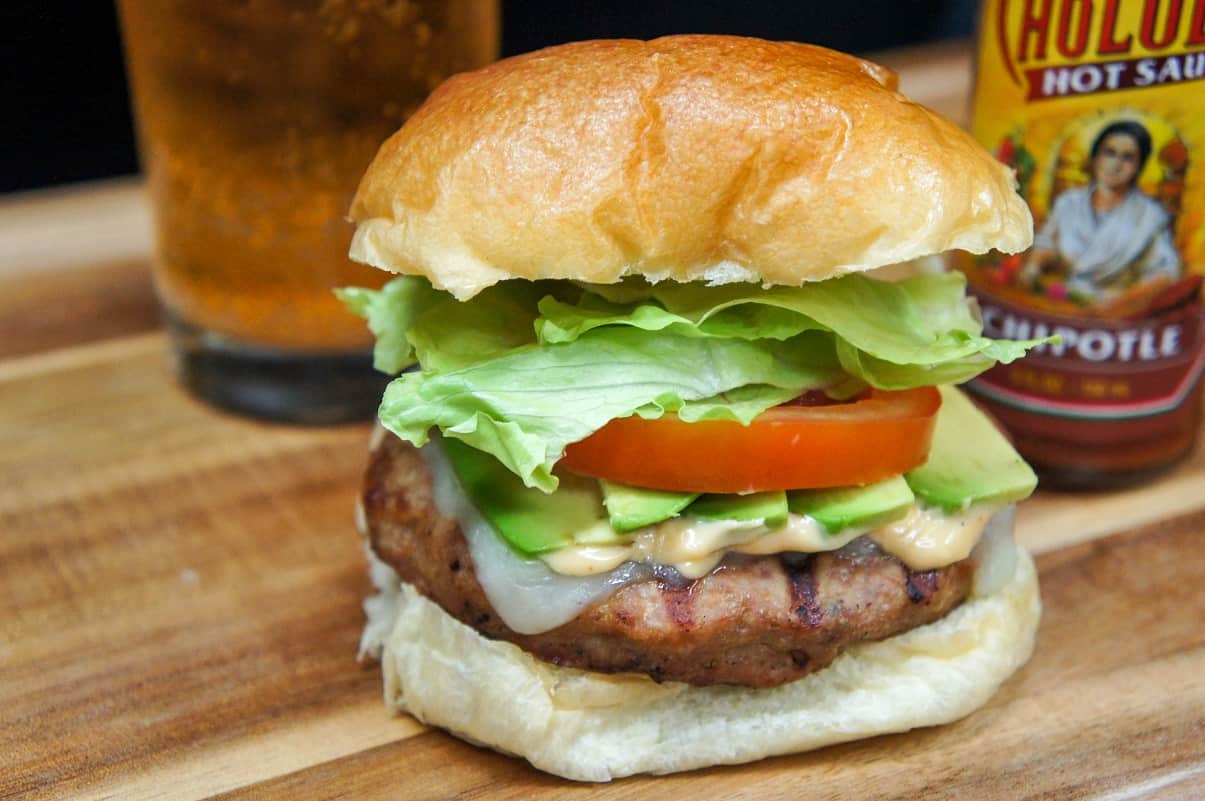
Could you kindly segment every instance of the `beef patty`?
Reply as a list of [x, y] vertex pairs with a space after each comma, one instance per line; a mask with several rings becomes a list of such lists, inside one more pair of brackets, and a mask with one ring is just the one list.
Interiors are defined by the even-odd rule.
[[458, 619], [488, 637], [509, 641], [553, 664], [603, 672], [639, 672], [661, 681], [680, 681], [695, 685], [730, 684], [765, 688], [794, 680], [827, 665], [850, 643], [886, 638], [940, 618], [968, 597], [975, 568], [970, 558], [937, 570], [914, 572], [894, 557], [876, 549], [850, 549], [811, 555], [794, 553], [729, 560], [707, 576], [678, 584], [650, 579], [627, 585], [583, 611], [576, 619], [547, 632], [527, 636], [511, 630], [496, 614], [477, 580], [468, 546], [457, 521], [441, 515], [434, 502], [431, 476], [418, 450], [388, 434], [371, 456], [362, 495], [368, 536], [375, 553], [422, 593]]

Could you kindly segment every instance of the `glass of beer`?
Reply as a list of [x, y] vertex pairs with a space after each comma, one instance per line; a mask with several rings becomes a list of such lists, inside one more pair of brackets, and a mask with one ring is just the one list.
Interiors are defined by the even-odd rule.
[[371, 334], [334, 297], [331, 289], [344, 285], [378, 286], [386, 275], [347, 260], [352, 225], [344, 219], [359, 178], [378, 148], [447, 76], [486, 64], [498, 56], [499, 0], [118, 0], [143, 168], [147, 179], [156, 232], [154, 283], [164, 308], [180, 379], [193, 393], [222, 408], [271, 419], [320, 424], [370, 417], [385, 379], [371, 372]]

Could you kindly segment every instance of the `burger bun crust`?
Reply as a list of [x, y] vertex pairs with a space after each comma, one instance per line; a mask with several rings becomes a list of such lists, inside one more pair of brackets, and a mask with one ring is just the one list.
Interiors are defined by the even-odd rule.
[[484, 638], [403, 583], [387, 565], [373, 558], [373, 575], [382, 593], [365, 603], [370, 618], [363, 639], [364, 651], [381, 659], [387, 705], [469, 741], [523, 757], [539, 769], [573, 780], [598, 782], [640, 773], [662, 774], [721, 764], [742, 763], [877, 735], [951, 722], [979, 708], [1031, 655], [1041, 612], [1035, 568], [1027, 552], [1018, 547], [1014, 574], [1004, 587], [991, 595], [973, 598], [940, 620], [885, 640], [854, 646], [824, 670], [780, 687], [759, 690], [729, 686], [694, 687], [675, 683], [657, 683], [640, 674], [605, 675], [541, 663], [513, 644]]
[[393, 272], [424, 276], [462, 300], [501, 280], [556, 278], [608, 285], [632, 274], [659, 280], [795, 285], [907, 261], [951, 249], [1020, 251], [1032, 242], [1032, 220], [1011, 172], [957, 127], [898, 93], [893, 72], [861, 59], [816, 46], [736, 37], [689, 35], [647, 40], [582, 41], [518, 56], [448, 80], [380, 150], [363, 179], [349, 215], [357, 225], [350, 258]]

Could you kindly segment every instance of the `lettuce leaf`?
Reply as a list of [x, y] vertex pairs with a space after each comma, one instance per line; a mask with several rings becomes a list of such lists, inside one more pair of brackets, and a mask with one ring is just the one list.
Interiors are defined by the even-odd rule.
[[379, 369], [396, 374], [418, 362], [423, 370], [402, 375], [388, 386], [378, 414], [382, 424], [402, 438], [422, 446], [432, 427], [494, 456], [529, 486], [552, 492], [558, 483], [551, 470], [567, 444], [583, 439], [612, 419], [638, 414], [650, 419], [672, 411], [687, 421], [726, 419], [747, 423], [764, 410], [814, 388], [845, 398], [870, 386], [893, 389], [966, 381], [999, 361], [1010, 362], [1035, 343], [986, 339], [965, 297], [963, 275], [949, 272], [887, 284], [856, 274], [797, 287], [716, 286], [630, 281], [606, 288], [561, 281], [499, 283], [464, 303], [432, 288], [424, 278], [400, 277], [379, 290], [345, 289], [338, 293], [351, 310], [365, 317], [378, 339], [374, 359]]
[[[883, 390], [966, 381], [998, 362], [1008, 363], [1039, 342], [998, 341], [985, 337], [965, 298], [965, 279], [961, 273], [943, 273], [888, 283], [857, 274], [796, 287], [759, 288], [742, 284], [708, 287], [697, 284], [660, 284], [647, 286], [645, 298], [620, 304], [607, 289], [589, 288], [577, 304], [544, 297], [535, 329], [542, 342], [569, 342], [586, 332], [608, 326], [631, 326], [647, 331], [689, 336], [786, 339], [807, 331], [826, 331], [836, 335], [838, 354], [845, 371]], [[630, 299], [635, 293], [630, 285], [622, 296]]]
[[427, 281], [407, 277], [390, 281], [379, 290], [351, 287], [336, 289], [335, 294], [351, 312], [366, 319], [370, 330], [376, 338], [374, 350], [374, 368], [387, 374], [396, 374], [416, 363], [416, 357], [407, 333], [416, 319], [433, 306], [445, 302], [450, 296], [433, 288]]
[[468, 303], [460, 302], [443, 292], [441, 301], [425, 308], [406, 331], [406, 338], [412, 343], [417, 360], [424, 370], [455, 370], [502, 355], [517, 348], [535, 344], [534, 322], [538, 313], [537, 303], [544, 292], [537, 284], [515, 282], [486, 288]]
[[585, 438], [611, 420], [638, 412], [651, 418], [672, 410], [690, 419], [733, 419], [746, 423], [763, 410], [795, 396], [805, 387], [821, 387], [845, 381], [831, 338], [818, 334], [801, 336], [785, 342], [648, 335], [643, 331], [620, 327], [586, 334], [570, 344], [529, 345], [452, 370], [425, 370], [403, 374], [387, 387], [379, 412], [381, 423], [400, 437], [421, 447], [432, 427], [492, 455], [523, 479], [524, 483], [551, 492], [558, 483], [551, 469], [569, 443]]

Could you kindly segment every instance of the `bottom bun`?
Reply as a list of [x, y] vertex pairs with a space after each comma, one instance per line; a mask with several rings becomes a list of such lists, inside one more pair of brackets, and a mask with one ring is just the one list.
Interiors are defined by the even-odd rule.
[[1031, 656], [1041, 610], [1034, 564], [1020, 547], [1012, 579], [991, 596], [974, 597], [942, 619], [886, 640], [852, 646], [825, 669], [788, 684], [767, 689], [658, 683], [640, 674], [609, 675], [559, 667], [537, 660], [511, 643], [486, 639], [399, 580], [390, 568], [374, 558], [373, 573], [382, 594], [368, 601], [364, 651], [381, 657], [387, 705], [464, 739], [522, 757], [541, 770], [577, 781], [600, 781], [640, 773], [662, 774], [721, 764], [741, 763], [877, 735], [950, 722], [975, 711]]

